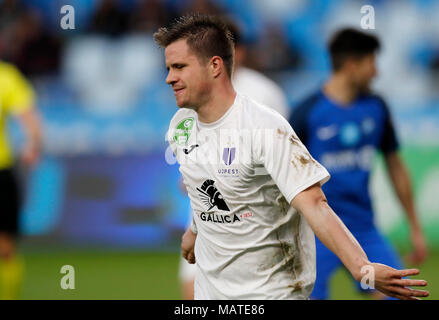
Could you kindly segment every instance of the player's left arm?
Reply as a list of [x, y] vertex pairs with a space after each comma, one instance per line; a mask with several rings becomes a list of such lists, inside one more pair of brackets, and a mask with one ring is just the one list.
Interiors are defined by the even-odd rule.
[[414, 251], [407, 257], [411, 263], [418, 264], [422, 263], [427, 258], [427, 247], [426, 243], [414, 204], [414, 199], [409, 174], [402, 160], [397, 151], [393, 151], [385, 154], [385, 161], [388, 172], [395, 191], [399, 200], [402, 205], [407, 216], [407, 218], [411, 228], [411, 238]]
[[398, 153], [399, 145], [397, 137], [390, 112], [386, 103], [382, 99], [382, 103], [384, 115], [384, 128], [380, 148], [383, 153], [387, 169], [388, 172], [395, 191], [403, 207], [408, 219], [411, 229], [411, 237], [414, 249], [413, 253], [409, 255], [408, 259], [411, 263], [418, 264], [422, 263], [427, 256], [427, 248], [420, 223], [419, 222], [414, 203], [410, 179], [408, 172], [401, 158]]
[[374, 288], [389, 296], [405, 300], [414, 300], [418, 297], [426, 297], [429, 295], [428, 291], [408, 288], [410, 286], [426, 286], [427, 282], [423, 280], [402, 279], [404, 277], [419, 274], [419, 270], [415, 269], [397, 270], [386, 265], [370, 262], [361, 246], [355, 238], [328, 204], [325, 196], [319, 184], [315, 184], [301, 192], [291, 201], [291, 205], [303, 215], [311, 227], [314, 232], [324, 245], [340, 258], [343, 263], [357, 281], [361, 281], [362, 275], [369, 272], [363, 267], [368, 267], [373, 268], [374, 276]]
[[361, 269], [366, 265], [370, 263], [366, 254], [358, 242], [341, 220], [332, 209], [329, 205], [325, 196], [319, 184], [315, 184], [301, 192], [291, 201], [291, 205], [303, 215], [317, 236], [322, 242], [326, 246], [337, 255], [353, 276], [357, 280], [361, 279]]

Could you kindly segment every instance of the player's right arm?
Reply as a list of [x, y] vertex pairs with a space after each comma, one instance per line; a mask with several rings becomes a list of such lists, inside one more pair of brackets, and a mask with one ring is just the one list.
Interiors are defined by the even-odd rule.
[[[177, 157], [177, 161], [179, 160], [177, 156], [178, 153], [175, 136], [178, 124], [186, 118], [194, 118], [195, 116], [194, 111], [187, 109], [179, 109], [172, 119], [167, 133], [166, 138], [173, 153]], [[197, 235], [197, 231], [194, 219], [192, 219], [191, 225], [182, 236], [182, 241], [181, 245], [182, 255], [189, 263], [194, 264], [195, 262], [195, 255], [194, 251], [195, 243]], [[183, 177], [181, 177], [179, 182], [182, 192], [187, 193], [186, 186], [183, 181]]]
[[393, 185], [400, 202], [405, 210], [411, 230], [411, 237], [413, 245], [413, 252], [408, 257], [408, 259], [411, 263], [418, 264], [422, 263], [426, 258], [428, 254], [428, 251], [426, 243], [419, 218], [415, 208], [409, 173], [397, 151], [386, 153], [385, 156], [385, 162]]
[[192, 226], [187, 229], [182, 238], [182, 245], [181, 243], [182, 254], [183, 258], [187, 260], [190, 264], [194, 264], [196, 262], [194, 250], [197, 234], [193, 231], [192, 230]]
[[387, 170], [395, 191], [403, 207], [408, 219], [409, 224], [411, 228], [411, 237], [414, 251], [407, 257], [411, 263], [418, 264], [422, 263], [427, 257], [428, 251], [419, 218], [415, 208], [411, 184], [408, 171], [401, 158], [398, 152], [399, 144], [389, 109], [386, 103], [381, 98], [384, 114], [384, 128], [380, 148], [383, 153]]
[[291, 202], [291, 205], [303, 215], [314, 232], [324, 245], [340, 258], [343, 263], [357, 281], [361, 281], [362, 276], [364, 275], [363, 268], [368, 267], [372, 267], [374, 271], [374, 288], [387, 295], [405, 300], [413, 300], [417, 297], [426, 297], [429, 295], [428, 291], [408, 288], [410, 286], [426, 286], [427, 282], [423, 280], [402, 279], [403, 277], [415, 275], [419, 274], [419, 270], [415, 269], [397, 270], [386, 265], [370, 262], [361, 246], [343, 223], [334, 212], [328, 204], [325, 196], [319, 184], [316, 184], [299, 193]]

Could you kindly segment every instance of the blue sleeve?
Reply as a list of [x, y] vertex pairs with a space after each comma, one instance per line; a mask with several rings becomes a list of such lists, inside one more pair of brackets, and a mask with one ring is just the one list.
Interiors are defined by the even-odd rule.
[[290, 124], [303, 144], [308, 148], [308, 117], [310, 112], [312, 108], [315, 104], [317, 99], [317, 95], [313, 95], [297, 105], [293, 110], [291, 115], [289, 119]]
[[384, 112], [384, 128], [380, 146], [381, 151], [385, 154], [396, 151], [398, 150], [399, 146], [398, 140], [395, 131], [393, 123], [389, 109], [385, 101], [381, 99]]

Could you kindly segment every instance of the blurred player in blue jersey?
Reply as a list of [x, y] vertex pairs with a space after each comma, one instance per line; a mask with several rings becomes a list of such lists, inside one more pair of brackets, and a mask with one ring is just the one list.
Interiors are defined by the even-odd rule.
[[[330, 43], [329, 49], [333, 73], [323, 87], [296, 107], [290, 118], [290, 123], [313, 157], [330, 171], [332, 178], [322, 187], [330, 205], [357, 239], [371, 260], [391, 266], [397, 269], [402, 268], [402, 264], [396, 252], [375, 226], [371, 201], [368, 190], [370, 175], [375, 154], [380, 151], [384, 156], [386, 167], [397, 195], [406, 213], [411, 229], [411, 238], [414, 250], [409, 257], [409, 263], [420, 264], [427, 257], [427, 250], [424, 238], [414, 205], [408, 173], [398, 153], [398, 143], [388, 108], [384, 100], [370, 91], [370, 84], [377, 73], [375, 62], [375, 56], [380, 47], [379, 40], [374, 36], [352, 29], [343, 29], [336, 33]], [[317, 262], [317, 277], [311, 299], [327, 299], [329, 295], [328, 285], [331, 277], [342, 264], [339, 259], [316, 238]], [[377, 298], [384, 298], [381, 293], [372, 290], [371, 294]]]

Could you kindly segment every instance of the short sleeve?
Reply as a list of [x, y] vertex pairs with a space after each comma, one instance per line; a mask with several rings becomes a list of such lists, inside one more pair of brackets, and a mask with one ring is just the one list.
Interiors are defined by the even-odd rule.
[[399, 148], [399, 145], [394, 128], [393, 121], [392, 121], [389, 109], [386, 103], [382, 100], [382, 104], [384, 112], [384, 128], [380, 146], [381, 151], [385, 154], [395, 151]]
[[8, 87], [4, 97], [4, 106], [8, 112], [14, 115], [17, 115], [28, 110], [32, 108], [34, 104], [35, 96], [34, 92], [30, 84], [18, 70], [11, 66], [9, 70], [9, 77], [7, 83]]
[[263, 141], [260, 148], [256, 147], [258, 162], [263, 164], [265, 168], [279, 188], [281, 192], [289, 203], [290, 203], [298, 193], [317, 183], [323, 184], [328, 181], [330, 176], [327, 170], [319, 163], [314, 159], [300, 140], [293, 129], [286, 120], [279, 116], [270, 126], [270, 129], [265, 130]]

